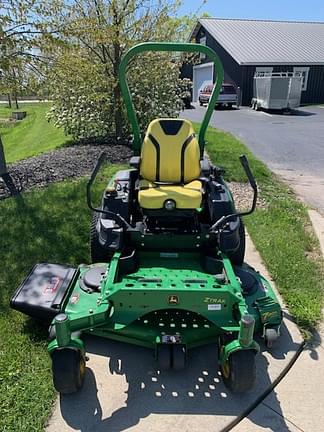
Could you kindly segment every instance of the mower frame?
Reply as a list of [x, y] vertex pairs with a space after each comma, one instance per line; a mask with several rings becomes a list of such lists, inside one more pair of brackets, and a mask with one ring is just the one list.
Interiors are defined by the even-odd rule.
[[[11, 307], [33, 316], [55, 316], [51, 323], [48, 350], [52, 358], [53, 379], [56, 389], [64, 394], [76, 391], [81, 387], [85, 364], [85, 348], [79, 332], [87, 333], [154, 349], [161, 368], [172, 367], [177, 370], [185, 365], [186, 349], [214, 342], [219, 345], [219, 365], [226, 385], [234, 391], [246, 391], [253, 385], [255, 366], [254, 354], [261, 349], [253, 337], [256, 331], [271, 342], [278, 336], [282, 317], [281, 307], [271, 286], [265, 278], [246, 264], [234, 266], [221, 247], [221, 235], [232, 222], [255, 211], [257, 196], [257, 186], [245, 156], [241, 156], [240, 160], [254, 192], [251, 210], [236, 214], [231, 194], [221, 176], [221, 171], [211, 165], [209, 174], [202, 181], [210, 182], [227, 197], [223, 199], [232, 210], [226, 211], [221, 207], [222, 218], [209, 218], [200, 223], [199, 230], [169, 231], [144, 231], [144, 222], [121, 216], [122, 211], [110, 211], [104, 208], [105, 199], [115, 199], [117, 191], [112, 189], [114, 178], [110, 181], [103, 197], [102, 208], [94, 208], [91, 199], [91, 187], [105, 158], [101, 155], [92, 173], [87, 186], [87, 199], [89, 207], [103, 216], [99, 222], [114, 230], [114, 222], [118, 225], [117, 245], [109, 262], [88, 265], [82, 264], [76, 269], [47, 265], [37, 265], [11, 299]], [[134, 134], [133, 149], [136, 156], [140, 155], [142, 138], [126, 77], [128, 64], [135, 55], [148, 51], [200, 52], [211, 58], [215, 65], [216, 81], [199, 133], [200, 156], [203, 160], [206, 132], [224, 77], [223, 67], [217, 55], [209, 47], [198, 44], [147, 42], [131, 48], [122, 59], [119, 74], [120, 86], [126, 104], [127, 112]], [[246, 371], [241, 364], [249, 366], [251, 377], [239, 380]], [[211, 191], [208, 197], [217, 203], [224, 198], [217, 200]], [[127, 241], [122, 243], [121, 236], [127, 236]], [[198, 214], [203, 209], [190, 209]], [[241, 354], [248, 354], [241, 363]], [[126, 171], [139, 174], [137, 169]], [[57, 273], [49, 270], [58, 267]]]

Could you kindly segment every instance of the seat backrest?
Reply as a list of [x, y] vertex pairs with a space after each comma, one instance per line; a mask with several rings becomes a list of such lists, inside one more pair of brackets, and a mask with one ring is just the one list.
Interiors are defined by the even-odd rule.
[[182, 183], [187, 183], [199, 177], [200, 173], [200, 150], [191, 121], [179, 119], [155, 119], [149, 125], [144, 140], [141, 151], [141, 156], [140, 173], [143, 178], [153, 182]]

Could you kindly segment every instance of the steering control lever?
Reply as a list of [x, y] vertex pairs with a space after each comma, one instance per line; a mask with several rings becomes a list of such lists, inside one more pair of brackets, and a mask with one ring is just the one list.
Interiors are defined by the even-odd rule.
[[250, 168], [248, 160], [245, 155], [241, 155], [239, 158], [241, 164], [249, 181], [249, 183], [254, 192], [252, 205], [249, 211], [222, 216], [219, 220], [214, 223], [210, 229], [211, 233], [217, 231], [220, 227], [224, 227], [224, 225], [232, 219], [238, 217], [246, 216], [252, 214], [255, 209], [257, 201], [258, 191], [256, 182]]
[[93, 211], [107, 215], [117, 223], [118, 223], [122, 226], [129, 228], [130, 226], [126, 220], [121, 216], [120, 215], [115, 213], [108, 210], [103, 210], [99, 208], [95, 208], [92, 203], [91, 192], [91, 188], [98, 173], [100, 168], [104, 162], [107, 158], [107, 154], [106, 152], [102, 152], [99, 157], [95, 166], [87, 183], [87, 203], [89, 208]]

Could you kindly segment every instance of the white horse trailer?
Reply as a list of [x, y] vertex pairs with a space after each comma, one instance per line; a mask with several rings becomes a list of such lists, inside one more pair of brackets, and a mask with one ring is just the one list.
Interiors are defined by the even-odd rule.
[[287, 110], [294, 109], [300, 106], [303, 78], [302, 74], [299, 72], [282, 72], [278, 73], [262, 72], [256, 72], [254, 76], [254, 96], [251, 103], [252, 108], [256, 110], [262, 109], [273, 110]]

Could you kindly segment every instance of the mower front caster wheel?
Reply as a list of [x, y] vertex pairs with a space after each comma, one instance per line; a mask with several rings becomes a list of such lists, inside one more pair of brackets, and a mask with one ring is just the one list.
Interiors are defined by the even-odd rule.
[[179, 371], [184, 369], [186, 365], [186, 349], [185, 345], [180, 344], [178, 345], [173, 345], [172, 348], [172, 365], [173, 369]]
[[251, 350], [241, 350], [235, 352], [231, 354], [225, 364], [220, 368], [224, 384], [228, 388], [234, 393], [242, 393], [251, 390], [254, 385], [256, 376], [255, 351]]
[[157, 361], [158, 365], [161, 370], [167, 370], [171, 369], [179, 371], [185, 368], [186, 364], [186, 349], [185, 345], [179, 344], [159, 344], [157, 347]]
[[162, 370], [168, 370], [171, 368], [172, 354], [171, 345], [167, 344], [158, 344], [156, 350], [156, 360], [157, 358], [158, 367]]
[[264, 334], [264, 338], [265, 344], [268, 349], [271, 349], [277, 340], [279, 336], [279, 332], [276, 329], [272, 328], [266, 328]]
[[85, 355], [79, 350], [71, 348], [56, 349], [52, 354], [52, 363], [53, 383], [55, 388], [59, 393], [66, 394], [77, 392], [82, 387], [85, 373]]

